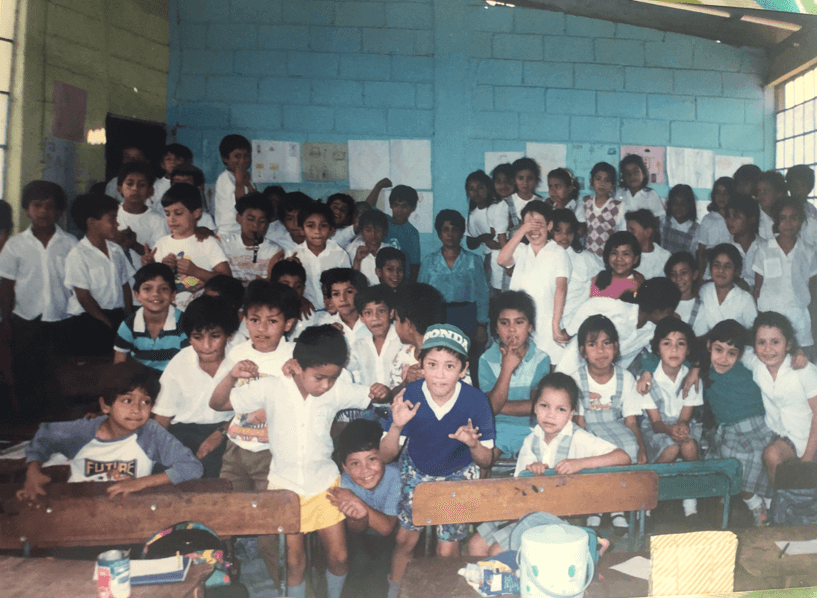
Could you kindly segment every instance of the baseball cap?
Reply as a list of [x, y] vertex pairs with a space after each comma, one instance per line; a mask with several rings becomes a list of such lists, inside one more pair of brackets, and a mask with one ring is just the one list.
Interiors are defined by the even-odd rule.
[[426, 332], [423, 338], [422, 350], [433, 348], [439, 348], [443, 347], [454, 351], [467, 357], [470, 346], [470, 340], [458, 327], [448, 324], [437, 324], [429, 327]]

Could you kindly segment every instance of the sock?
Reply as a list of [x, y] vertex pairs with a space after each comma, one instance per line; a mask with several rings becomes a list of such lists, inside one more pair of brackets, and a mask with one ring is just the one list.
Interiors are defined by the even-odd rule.
[[326, 572], [327, 588], [327, 592], [328, 598], [340, 598], [347, 574], [336, 576], [327, 570]]
[[292, 587], [292, 586], [288, 587], [287, 590], [289, 598], [306, 598], [306, 594], [305, 590], [306, 588], [306, 584], [305, 579], [300, 585]]
[[753, 510], [759, 508], [762, 502], [762, 498], [759, 495], [755, 494], [749, 499], [744, 499], [745, 503], [750, 510]]
[[682, 501], [683, 509], [684, 507], [685, 516], [689, 516], [697, 513], [697, 499], [685, 499]]
[[770, 509], [772, 501], [772, 498], [770, 497], [762, 497], [763, 500], [767, 508], [767, 510]]
[[401, 584], [393, 581], [389, 575], [388, 580], [389, 587], [388, 591], [387, 598], [398, 598], [400, 591]]

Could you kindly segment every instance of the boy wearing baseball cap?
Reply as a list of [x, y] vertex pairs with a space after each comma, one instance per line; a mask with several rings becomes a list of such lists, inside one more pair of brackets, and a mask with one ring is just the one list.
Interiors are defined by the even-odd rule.
[[[491, 465], [495, 435], [492, 411], [487, 396], [479, 390], [463, 382], [468, 366], [469, 338], [457, 327], [445, 324], [431, 326], [426, 330], [419, 358], [425, 378], [412, 383], [395, 397], [390, 418], [380, 448], [384, 463], [396, 458], [404, 444], [409, 441], [407, 449], [402, 453], [399, 463], [403, 491], [398, 504], [399, 529], [391, 567], [389, 596], [397, 596], [401, 579], [418, 539], [422, 528], [414, 526], [412, 520], [413, 489], [421, 482], [478, 479], [480, 467], [486, 468]], [[459, 554], [459, 541], [467, 535], [468, 524], [438, 525], [437, 555], [442, 556], [455, 556]]]

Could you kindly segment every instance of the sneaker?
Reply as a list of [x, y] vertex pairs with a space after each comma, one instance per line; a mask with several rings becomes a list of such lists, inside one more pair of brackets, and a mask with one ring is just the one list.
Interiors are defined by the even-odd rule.
[[612, 518], [613, 533], [619, 538], [627, 533], [629, 529], [629, 524], [627, 520], [623, 514], [614, 514]]
[[751, 510], [754, 520], [754, 525], [757, 527], [764, 527], [768, 525], [768, 513], [765, 504], [761, 499], [760, 505], [754, 509]]
[[601, 524], [601, 517], [598, 515], [592, 515], [587, 517], [586, 526], [590, 528], [597, 529]]

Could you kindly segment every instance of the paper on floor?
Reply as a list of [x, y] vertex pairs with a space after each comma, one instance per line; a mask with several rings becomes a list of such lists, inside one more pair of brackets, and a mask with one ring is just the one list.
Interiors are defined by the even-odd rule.
[[610, 567], [610, 569], [615, 570], [630, 576], [645, 580], [648, 580], [650, 574], [651, 560], [644, 557], [638, 556], [632, 558], [617, 565]]
[[781, 551], [788, 545], [785, 551], [785, 555], [790, 555], [817, 554], [817, 539], [812, 540], [802, 541], [776, 541], [775, 543]]

